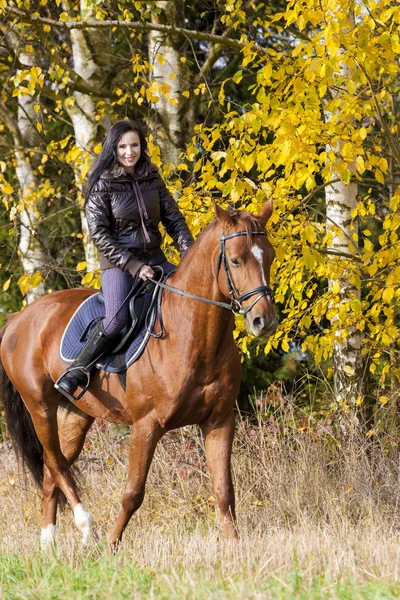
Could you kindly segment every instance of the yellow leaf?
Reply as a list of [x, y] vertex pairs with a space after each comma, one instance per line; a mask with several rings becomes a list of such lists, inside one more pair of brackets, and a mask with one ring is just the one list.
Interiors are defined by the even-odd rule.
[[175, 105], [178, 104], [178, 100], [175, 98], [170, 98], [169, 102], [170, 102], [171, 105]]
[[355, 372], [354, 368], [348, 365], [344, 365], [343, 370], [347, 375], [352, 376], [353, 376]]
[[80, 271], [84, 270], [87, 266], [88, 263], [85, 261], [83, 261], [77, 264], [76, 269], [78, 271]]
[[375, 177], [378, 182], [382, 184], [385, 184], [385, 180], [381, 171], [379, 170], [381, 169], [376, 169], [375, 173]]
[[69, 161], [76, 161], [80, 155], [81, 151], [81, 148], [78, 146], [74, 146], [70, 151], [67, 156], [67, 157]]
[[317, 240], [314, 228], [310, 225], [308, 225], [305, 230], [305, 233], [306, 239], [310, 244], [314, 244], [316, 241]]
[[384, 405], [388, 402], [388, 397], [384, 396], [380, 396], [379, 398], [379, 402]]
[[361, 127], [359, 131], [359, 137], [363, 140], [365, 139], [367, 135], [367, 131], [365, 127]]
[[356, 84], [353, 80], [349, 79], [347, 82], [347, 88], [350, 94], [353, 95], [356, 93], [356, 88], [357, 90]]
[[6, 166], [6, 163], [4, 161], [0, 161], [0, 172], [3, 173], [5, 172], [7, 164]]
[[83, 181], [86, 177], [87, 173], [89, 169], [90, 163], [90, 158], [88, 157], [85, 162], [82, 168], [81, 173], [81, 177]]
[[183, 93], [182, 91], [182, 96], [186, 97], [187, 98], [191, 97], [190, 96], [190, 92], [188, 91], [184, 91]]
[[334, 294], [338, 294], [340, 291], [340, 283], [337, 281], [335, 281], [331, 288], [331, 292]]
[[46, 32], [50, 32], [51, 30], [51, 29], [50, 25], [46, 24], [44, 25], [43, 26], [43, 30]]
[[364, 160], [362, 156], [358, 156], [356, 160], [356, 166], [357, 170], [360, 174], [364, 173], [365, 169], [365, 167]]
[[36, 272], [31, 276], [30, 283], [30, 287], [33, 288], [37, 287], [42, 280], [42, 277], [40, 272]]
[[41, 132], [42, 130], [42, 124], [38, 122], [36, 126], [38, 131]]
[[245, 169], [245, 171], [249, 172], [253, 166], [255, 161], [255, 157], [254, 153], [252, 153], [242, 158], [242, 161], [241, 161]]
[[28, 274], [24, 274], [19, 278], [17, 283], [19, 287], [22, 294], [25, 295], [27, 292], [29, 288], [29, 278]]
[[4, 283], [3, 287], [3, 291], [7, 291], [10, 285], [11, 281], [11, 277]]
[[383, 290], [382, 297], [385, 303], [390, 303], [394, 295], [394, 288], [392, 287], [388, 287]]
[[90, 283], [92, 281], [94, 274], [93, 272], [89, 272], [82, 278], [81, 283], [83, 284]]
[[380, 170], [384, 173], [387, 173], [388, 169], [388, 163], [386, 159], [382, 157], [379, 160], [379, 166]]
[[5, 194], [12, 194], [14, 191], [11, 185], [7, 182], [6, 182], [1, 186], [2, 188], [2, 192]]
[[352, 308], [354, 312], [359, 313], [361, 312], [361, 304], [360, 300], [356, 299], [351, 302], [351, 308]]
[[68, 135], [68, 136], [59, 142], [60, 146], [60, 148], [64, 149], [66, 146], [68, 142], [71, 137], [71, 135]]
[[165, 56], [161, 55], [160, 54], [157, 58], [157, 60], [160, 65], [164, 65], [166, 63], [166, 59]]

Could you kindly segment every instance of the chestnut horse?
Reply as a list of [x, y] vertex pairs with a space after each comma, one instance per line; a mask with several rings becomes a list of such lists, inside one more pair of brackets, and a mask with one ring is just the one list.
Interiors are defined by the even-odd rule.
[[65, 368], [59, 357], [59, 344], [65, 328], [76, 309], [94, 291], [85, 289], [66, 290], [45, 295], [9, 319], [1, 333], [2, 391], [8, 426], [15, 444], [38, 483], [43, 485], [41, 542], [45, 545], [53, 541], [59, 493], [63, 493], [73, 509], [76, 524], [85, 544], [92, 533], [92, 516], [81, 506], [70, 468], [81, 452], [87, 431], [96, 417], [114, 423], [132, 425], [127, 482], [120, 514], [106, 536], [111, 547], [118, 544], [131, 517], [143, 501], [147, 474], [158, 442], [166, 431], [192, 424], [199, 424], [205, 437], [206, 456], [225, 536], [236, 537], [235, 504], [230, 465], [234, 428], [234, 406], [241, 378], [241, 361], [233, 338], [234, 320], [233, 312], [218, 304], [236, 298], [235, 305], [241, 305], [247, 329], [252, 335], [268, 336], [277, 326], [269, 281], [274, 252], [264, 230], [272, 211], [272, 203], [268, 202], [257, 218], [243, 211], [227, 211], [215, 206], [216, 218], [201, 234], [168, 282], [175, 288], [212, 300], [217, 304], [203, 303], [167, 290], [163, 291], [162, 312], [165, 333], [161, 339], [150, 338], [142, 357], [128, 368], [126, 393], [116, 374], [98, 371], [92, 376], [89, 390], [74, 405], [52, 387]]

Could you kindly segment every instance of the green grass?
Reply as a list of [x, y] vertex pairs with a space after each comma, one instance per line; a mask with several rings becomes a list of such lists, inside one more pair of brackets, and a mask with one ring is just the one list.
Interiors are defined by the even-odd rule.
[[[242, 420], [238, 426], [233, 456], [233, 466], [240, 537], [234, 545], [223, 541], [213, 489], [205, 465], [203, 442], [196, 429], [167, 435], [159, 445], [149, 476], [145, 501], [126, 529], [119, 554], [111, 555], [103, 543], [90, 550], [82, 550], [80, 536], [69, 507], [59, 514], [56, 531], [57, 549], [43, 555], [39, 549], [40, 521], [40, 494], [19, 468], [8, 446], [3, 444], [0, 453], [0, 600], [151, 599], [284, 600], [301, 599], [386, 600], [400, 598], [400, 513], [397, 506], [400, 493], [400, 451], [375, 444], [371, 448], [357, 439], [342, 447], [319, 435], [287, 427], [284, 433], [261, 419], [256, 428]], [[127, 439], [125, 433], [110, 427], [92, 431], [81, 457], [82, 503], [93, 515], [97, 532], [102, 541], [118, 515], [127, 472]]]
[[101, 600], [110, 598], [114, 600], [147, 598], [168, 599], [244, 599], [289, 600], [293, 599], [306, 600], [332, 599], [355, 600], [388, 600], [400, 597], [400, 585], [371, 578], [363, 582], [345, 578], [334, 581], [327, 575], [312, 576], [299, 570], [288, 573], [267, 573], [250, 578], [239, 572], [223, 577], [218, 572], [212, 573], [200, 569], [185, 571], [178, 565], [163, 572], [155, 572], [148, 568], [140, 568], [134, 564], [129, 556], [123, 553], [113, 556], [100, 549], [89, 552], [90, 556], [77, 555], [71, 560], [55, 555], [43, 555], [39, 553], [29, 556], [0, 554], [0, 596], [2, 600], [69, 600], [82, 598]]

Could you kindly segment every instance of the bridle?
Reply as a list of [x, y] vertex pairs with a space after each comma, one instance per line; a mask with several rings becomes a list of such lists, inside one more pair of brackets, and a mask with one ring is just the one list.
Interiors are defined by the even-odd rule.
[[[240, 294], [235, 285], [229, 267], [225, 249], [225, 244], [226, 240], [242, 236], [252, 235], [256, 236], [261, 235], [266, 235], [264, 230], [250, 231], [252, 232], [241, 231], [226, 235], [222, 234], [220, 241], [220, 249], [217, 264], [217, 280], [222, 263], [223, 267], [224, 267], [228, 289], [231, 300], [230, 309], [238, 314], [242, 314], [246, 317], [247, 315], [261, 298], [267, 296], [273, 297], [272, 289], [268, 286], [264, 285], [257, 287]], [[252, 303], [249, 307], [245, 308], [243, 307], [242, 302], [258, 294], [257, 298]]]
[[[194, 295], [149, 277], [148, 279], [157, 286], [166, 289], [184, 297], [193, 299], [224, 308], [228, 309], [235, 313], [241, 314], [246, 317], [247, 315], [261, 298], [268, 296], [273, 297], [272, 289], [266, 285], [259, 286], [240, 294], [236, 287], [232, 277], [227, 258], [225, 248], [226, 240], [241, 236], [254, 235], [252, 236], [266, 235], [265, 231], [261, 230], [254, 231], [241, 231], [226, 235], [223, 233], [220, 238], [220, 250], [218, 255], [216, 276], [218, 281], [219, 272], [222, 264], [225, 272], [228, 290], [231, 299], [231, 303], [220, 302]], [[256, 295], [257, 297], [248, 308], [243, 308], [242, 302]], [[161, 267], [153, 267], [153, 269], [158, 269]]]

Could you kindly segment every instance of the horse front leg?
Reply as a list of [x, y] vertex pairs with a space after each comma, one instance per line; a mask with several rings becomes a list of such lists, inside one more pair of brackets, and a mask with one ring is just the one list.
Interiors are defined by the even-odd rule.
[[224, 418], [212, 414], [206, 421], [201, 424], [201, 428], [205, 437], [205, 441], [207, 462], [211, 477], [215, 494], [221, 517], [223, 530], [225, 537], [229, 539], [234, 539], [238, 537], [235, 513], [235, 498], [231, 472], [231, 460], [232, 446], [235, 428], [235, 417], [232, 409]]
[[122, 535], [130, 519], [134, 513], [142, 504], [144, 497], [146, 480], [153, 456], [158, 442], [163, 435], [163, 431], [154, 415], [150, 414], [133, 424], [130, 440], [128, 470], [128, 477], [125, 492], [122, 499], [122, 509], [114, 526], [112, 527], [107, 535], [107, 540], [112, 550], [116, 549], [122, 538]]

